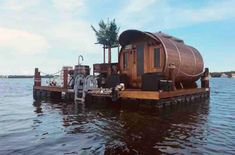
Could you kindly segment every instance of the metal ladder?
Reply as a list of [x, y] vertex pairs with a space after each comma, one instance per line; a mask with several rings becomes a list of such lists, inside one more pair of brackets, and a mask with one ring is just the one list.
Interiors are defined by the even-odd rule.
[[88, 91], [95, 89], [99, 88], [98, 87], [98, 83], [96, 77], [92, 75], [89, 75], [85, 77], [83, 74], [80, 74], [76, 76], [75, 81], [74, 90], [75, 94], [74, 94], [75, 96], [74, 97], [75, 101], [79, 101], [84, 102], [85, 100], [86, 95]]

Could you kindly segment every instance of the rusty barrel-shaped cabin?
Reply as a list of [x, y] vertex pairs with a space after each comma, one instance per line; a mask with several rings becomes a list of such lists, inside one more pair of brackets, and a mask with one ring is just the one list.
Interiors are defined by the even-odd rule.
[[119, 38], [119, 42], [122, 47], [119, 54], [119, 68], [120, 74], [125, 74], [129, 79], [128, 86], [132, 88], [140, 88], [148, 90], [148, 89], [159, 90], [159, 86], [155, 86], [159, 84], [159, 80], [167, 80], [171, 78], [170, 71], [170, 66], [175, 68], [173, 73], [175, 78], [175, 85], [177, 89], [186, 88], [193, 88], [197, 87], [195, 82], [199, 79], [203, 72], [204, 65], [202, 57], [197, 49], [185, 44], [183, 40], [168, 35], [160, 32], [156, 33], [144, 32], [136, 30], [127, 30], [122, 33]]

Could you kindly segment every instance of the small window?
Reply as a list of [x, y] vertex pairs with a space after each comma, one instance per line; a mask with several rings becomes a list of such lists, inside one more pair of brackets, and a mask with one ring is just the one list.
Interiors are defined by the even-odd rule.
[[160, 67], [160, 48], [155, 48], [154, 51], [154, 66], [155, 68]]
[[128, 52], [125, 52], [123, 55], [123, 65], [124, 69], [127, 69], [128, 67]]

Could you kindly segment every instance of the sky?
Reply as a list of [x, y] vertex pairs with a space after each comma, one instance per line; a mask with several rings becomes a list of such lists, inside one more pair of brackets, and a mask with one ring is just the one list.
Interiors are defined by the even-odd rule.
[[[83, 55], [84, 59], [83, 64], [90, 65], [94, 63], [102, 63], [103, 58], [102, 51], [102, 46], [96, 44], [96, 38], [95, 34], [91, 28], [92, 25], [98, 28], [98, 22], [102, 19], [106, 21], [109, 19], [115, 19], [118, 26], [120, 26], [120, 33], [125, 30], [130, 29], [136, 29], [144, 31], [155, 32], [161, 31], [182, 39], [188, 44], [198, 49], [203, 56], [205, 67], [209, 67], [210, 71], [226, 71], [235, 70], [235, 5], [235, 0], [196, 0], [198, 1], [186, 0], [182, 1], [176, 0], [121, 0], [117, 1], [109, 0], [0, 0], [0, 75], [19, 74], [33, 74], [35, 66], [45, 73], [54, 73], [61, 69], [62, 66], [74, 66], [77, 62], [78, 55]], [[117, 50], [113, 50], [112, 60], [117, 62]]]

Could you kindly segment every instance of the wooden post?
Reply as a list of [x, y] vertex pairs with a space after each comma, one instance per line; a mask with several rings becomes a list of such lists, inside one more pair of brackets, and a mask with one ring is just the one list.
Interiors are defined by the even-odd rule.
[[173, 81], [172, 82], [172, 85], [171, 90], [174, 91], [176, 90], [175, 81], [175, 65], [174, 64], [170, 64], [169, 67], [169, 80]]
[[105, 63], [105, 44], [103, 47], [103, 63]]
[[120, 49], [120, 45], [118, 43], [118, 57], [119, 55], [120, 50], [119, 52]]
[[34, 79], [34, 86], [41, 86], [41, 78], [40, 73], [38, 69], [39, 68], [35, 68]]
[[[120, 61], [119, 58], [120, 48], [120, 44], [118, 44], [118, 49], [117, 47], [118, 53], [117, 57], [118, 59], [118, 63]], [[135, 59], [134, 60], [135, 62]]]
[[201, 77], [201, 87], [204, 88], [209, 88], [209, 69], [207, 68], [205, 68], [205, 70], [202, 76]]
[[68, 70], [66, 67], [63, 71], [63, 87], [67, 89], [68, 85]]
[[109, 47], [108, 50], [108, 63], [111, 64], [111, 47]]

